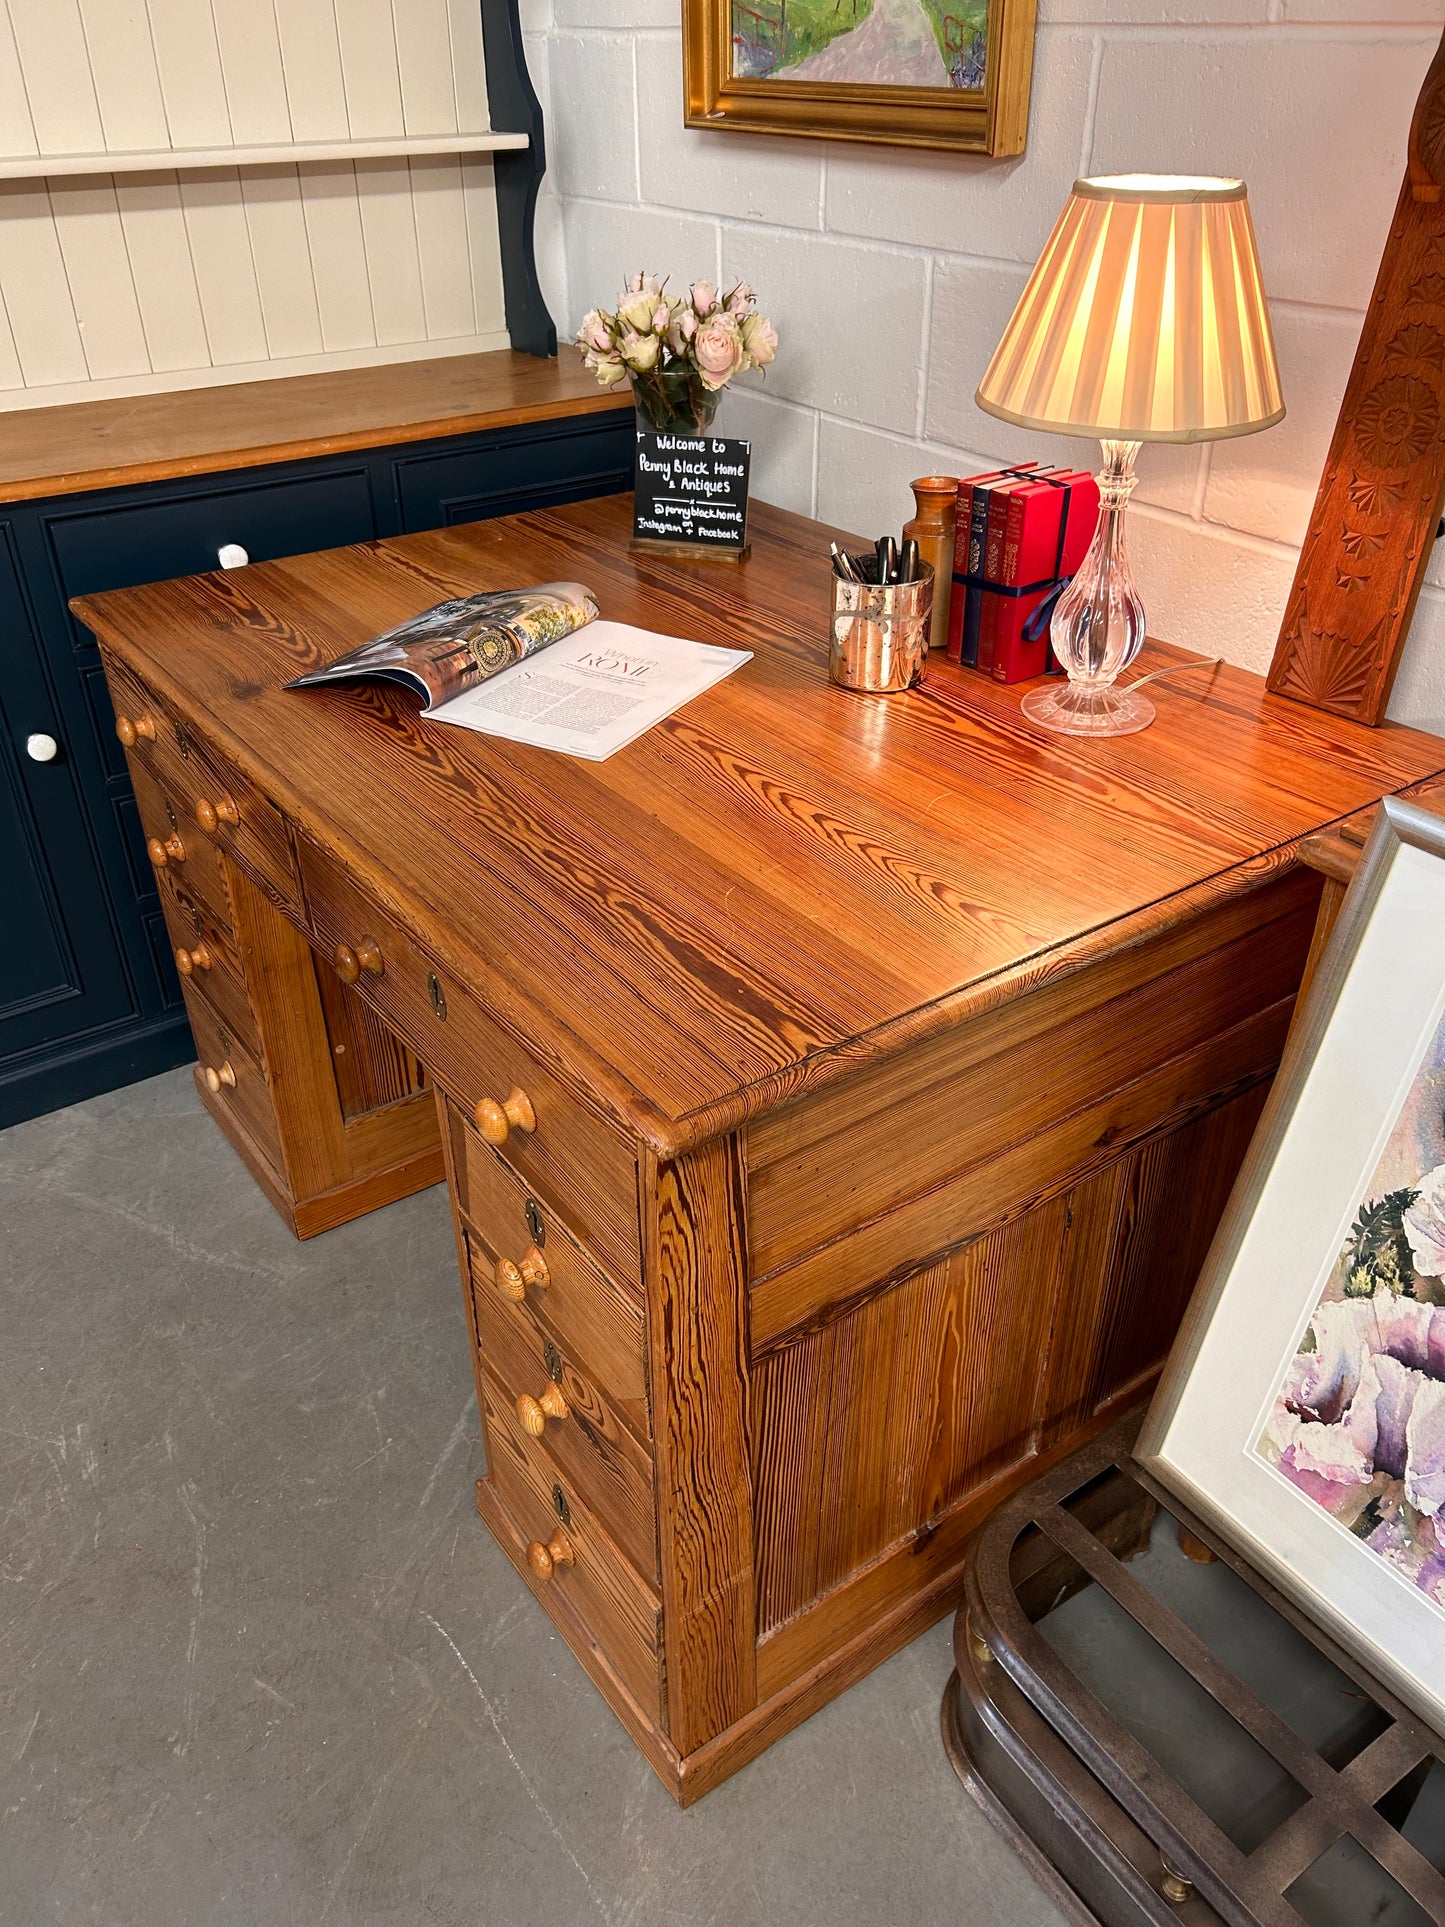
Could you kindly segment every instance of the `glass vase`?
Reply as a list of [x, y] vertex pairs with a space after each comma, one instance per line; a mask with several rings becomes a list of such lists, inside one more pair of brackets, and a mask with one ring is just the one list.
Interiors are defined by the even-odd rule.
[[639, 426], [655, 432], [693, 437], [710, 433], [723, 393], [706, 389], [692, 367], [675, 364], [669, 368], [633, 375], [633, 393]]
[[1133, 465], [1140, 443], [1105, 439], [1102, 444], [1104, 463], [1098, 478], [1100, 505], [1098, 524], [1084, 561], [1057, 603], [1051, 621], [1051, 647], [1069, 681], [1033, 690], [1024, 699], [1021, 710], [1035, 723], [1057, 733], [1102, 737], [1130, 734], [1148, 726], [1155, 717], [1154, 705], [1143, 694], [1115, 689], [1116, 678], [1136, 659], [1145, 639], [1145, 612], [1129, 566], [1125, 535], [1125, 513], [1137, 479]]

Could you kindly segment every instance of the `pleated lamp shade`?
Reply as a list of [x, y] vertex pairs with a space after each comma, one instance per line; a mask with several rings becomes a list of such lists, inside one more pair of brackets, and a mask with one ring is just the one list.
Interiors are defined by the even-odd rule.
[[1269, 427], [1285, 414], [1245, 186], [1241, 181], [1134, 175], [1077, 181], [976, 392], [979, 406], [1017, 425], [1120, 440], [1193, 442], [1232, 436]]

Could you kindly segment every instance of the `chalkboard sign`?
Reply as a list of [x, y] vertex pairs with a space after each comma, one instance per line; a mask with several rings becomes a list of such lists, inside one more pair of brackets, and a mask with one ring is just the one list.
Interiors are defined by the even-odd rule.
[[747, 553], [747, 521], [750, 441], [637, 430], [633, 547], [738, 561]]

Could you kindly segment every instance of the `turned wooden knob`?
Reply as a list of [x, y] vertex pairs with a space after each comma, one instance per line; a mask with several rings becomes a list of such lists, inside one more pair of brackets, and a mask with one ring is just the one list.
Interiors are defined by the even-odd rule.
[[564, 1532], [559, 1528], [545, 1545], [537, 1540], [528, 1544], [527, 1553], [529, 1565], [534, 1575], [541, 1581], [551, 1580], [557, 1566], [575, 1564], [573, 1549]]
[[147, 714], [142, 714], [134, 719], [121, 714], [116, 717], [116, 734], [126, 749], [134, 748], [139, 739], [154, 741], [156, 732], [153, 719]]
[[184, 977], [191, 977], [196, 970], [210, 970], [213, 960], [206, 944], [202, 942], [189, 951], [183, 946], [175, 950], [175, 960], [178, 971]]
[[333, 953], [333, 963], [339, 977], [346, 983], [355, 983], [363, 970], [378, 977], [384, 971], [384, 962], [378, 946], [372, 938], [364, 936], [354, 949], [344, 942], [337, 944]]
[[219, 1068], [208, 1066], [204, 1068], [204, 1080], [208, 1089], [213, 1095], [219, 1093], [223, 1086], [234, 1088], [236, 1084], [236, 1075], [229, 1061], [225, 1061]]
[[505, 1259], [498, 1260], [495, 1276], [497, 1287], [502, 1296], [510, 1301], [519, 1303], [524, 1300], [527, 1287], [531, 1285], [544, 1289], [550, 1285], [550, 1273], [542, 1252], [532, 1245], [518, 1263]]
[[569, 1408], [560, 1388], [554, 1384], [548, 1386], [538, 1399], [523, 1394], [516, 1401], [517, 1414], [526, 1431], [533, 1437], [543, 1436], [548, 1418], [564, 1419], [569, 1416]]
[[184, 845], [178, 834], [173, 833], [163, 842], [157, 837], [150, 838], [147, 843], [147, 854], [154, 867], [162, 870], [169, 862], [180, 863], [185, 862], [186, 853]]
[[195, 807], [195, 817], [200, 827], [207, 835], [214, 836], [221, 824], [234, 828], [239, 826], [240, 820], [238, 807], [230, 796], [223, 796], [217, 804], [203, 797], [198, 800]]
[[528, 1095], [515, 1085], [503, 1104], [490, 1097], [485, 1097], [477, 1104], [475, 1114], [478, 1129], [486, 1141], [497, 1147], [505, 1145], [513, 1128], [530, 1133], [536, 1129], [535, 1113]]

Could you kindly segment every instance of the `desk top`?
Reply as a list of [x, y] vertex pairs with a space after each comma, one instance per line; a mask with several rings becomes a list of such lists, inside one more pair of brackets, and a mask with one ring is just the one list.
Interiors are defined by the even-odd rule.
[[[301, 826], [319, 837], [459, 975], [662, 1151], [701, 1140], [818, 1083], [1154, 933], [1293, 864], [1299, 838], [1445, 767], [1445, 740], [1392, 725], [1373, 730], [1267, 694], [1261, 677], [1228, 667], [1154, 685], [1159, 721], [1144, 733], [1097, 744], [1047, 736], [1020, 718], [1021, 693], [931, 658], [927, 686], [902, 698], [863, 698], [828, 684], [824, 645], [830, 529], [755, 504], [750, 560], [735, 566], [629, 554], [630, 497], [613, 498], [79, 600], [80, 617], [218, 743]], [[419, 720], [416, 699], [388, 685], [285, 692], [280, 685], [444, 596], [562, 577], [587, 581], [608, 617], [756, 651], [746, 667], [605, 764], [587, 763]], [[1140, 670], [1188, 655], [1151, 643]]]
[[574, 354], [547, 360], [505, 350], [10, 412], [0, 418], [0, 501], [10, 502], [293, 460], [581, 414], [632, 411], [631, 390], [603, 391]]

